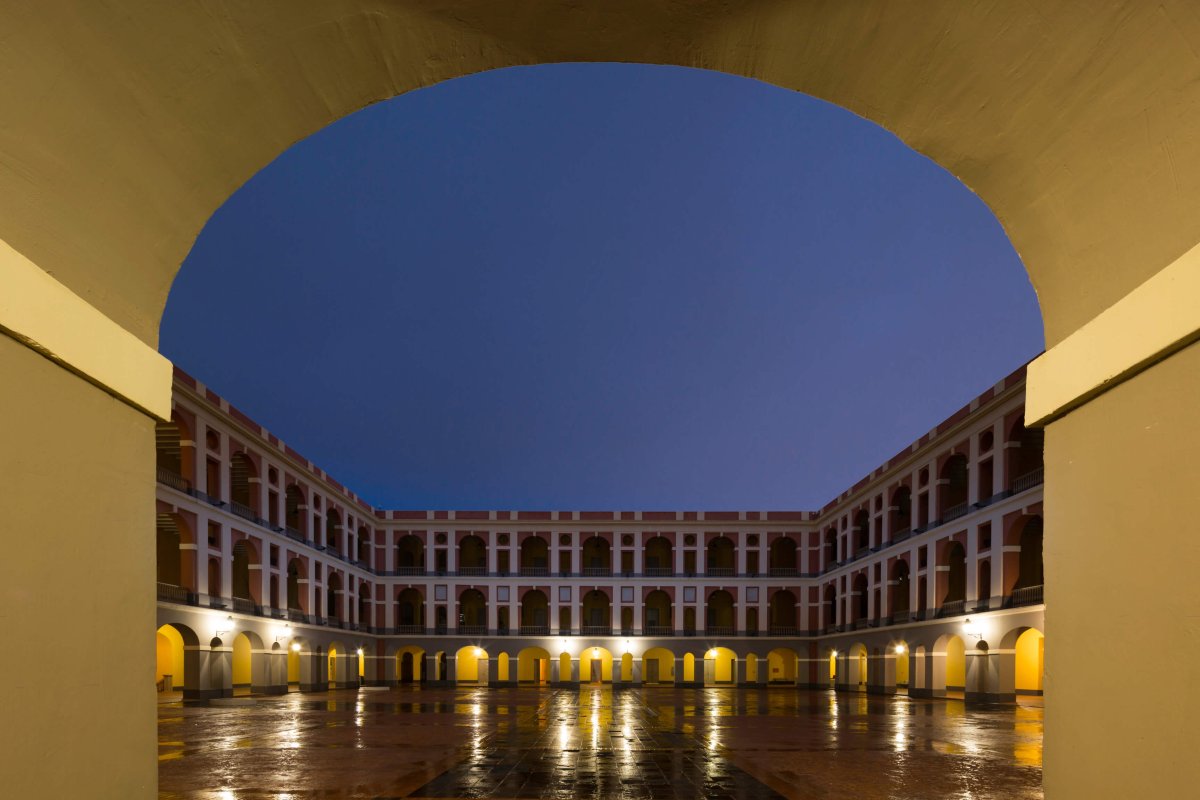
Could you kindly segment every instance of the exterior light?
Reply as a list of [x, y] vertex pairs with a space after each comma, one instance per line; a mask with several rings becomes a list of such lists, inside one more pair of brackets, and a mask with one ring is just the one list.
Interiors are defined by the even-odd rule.
[[475, 647], [474, 650], [474, 654], [477, 658], [483, 655], [483, 650], [479, 647]]
[[599, 648], [594, 646], [593, 651], [593, 657], [598, 659], [599, 655]]
[[290, 638], [292, 631], [290, 624], [286, 624], [276, 630], [275, 642], [279, 642], [284, 639]]
[[831, 656], [835, 658], [838, 656], [838, 651], [835, 649], [831, 651]]
[[979, 625], [977, 623], [973, 623], [969, 617], [963, 622], [963, 630], [966, 635], [973, 638], [982, 639], [982, 632]]
[[232, 615], [226, 615], [225, 619], [218, 622], [214, 633], [215, 637], [219, 638], [226, 634], [231, 633], [233, 629], [233, 620]]
[[631, 649], [631, 643], [629, 639], [624, 640], [623, 653], [629, 653]]
[[358, 656], [363, 656], [364, 654], [364, 650], [362, 647], [358, 647], [356, 652]]
[[717, 650], [715, 648], [708, 650], [707, 656], [711, 658], [715, 658], [717, 654]]
[[301, 649], [301, 645], [298, 643], [293, 643], [291, 646], [291, 650], [294, 652], [299, 653]]
[[894, 649], [896, 654], [901, 655], [905, 653], [906, 649], [904, 644], [897, 644]]

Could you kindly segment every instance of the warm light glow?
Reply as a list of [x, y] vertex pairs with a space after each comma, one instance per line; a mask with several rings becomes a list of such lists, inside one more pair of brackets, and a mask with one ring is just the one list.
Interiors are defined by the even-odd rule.
[[904, 644], [897, 644], [894, 649], [896, 654], [905, 654], [906, 649]]
[[835, 658], [838, 657], [838, 651], [835, 649], [831, 651], [831, 656]]
[[357, 651], [357, 655], [361, 656], [365, 653], [362, 647], [358, 647], [356, 653]]
[[972, 635], [978, 632], [978, 625], [972, 622], [970, 618], [967, 618], [963, 624], [963, 629], [968, 635]]
[[479, 657], [483, 655], [483, 651], [481, 648], [477, 647], [475, 648], [474, 649], [474, 656]]
[[293, 643], [291, 646], [291, 650], [298, 653], [301, 649], [301, 645], [298, 643]]
[[599, 655], [599, 648], [594, 646], [593, 651], [593, 657], [598, 659]]
[[717, 654], [717, 650], [714, 648], [708, 651], [707, 656], [707, 657], [711, 658], [715, 658]]
[[631, 643], [629, 639], [624, 640], [623, 653], [629, 653], [631, 650]]

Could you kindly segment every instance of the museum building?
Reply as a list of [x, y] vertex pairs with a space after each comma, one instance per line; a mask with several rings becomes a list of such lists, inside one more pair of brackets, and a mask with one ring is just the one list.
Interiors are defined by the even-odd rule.
[[458, 511], [377, 509], [192, 377], [176, 369], [171, 420], [157, 428], [157, 681], [159, 693], [187, 700], [414, 683], [489, 685], [655, 684], [821, 688], [996, 702], [1043, 690], [1042, 431], [1024, 427], [1025, 367], [1001, 380], [817, 511]]

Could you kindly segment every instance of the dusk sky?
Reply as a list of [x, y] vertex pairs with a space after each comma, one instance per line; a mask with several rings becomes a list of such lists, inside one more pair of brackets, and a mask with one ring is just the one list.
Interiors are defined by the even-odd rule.
[[955, 178], [881, 129], [839, 108], [777, 87], [711, 72], [631, 65], [558, 65], [497, 71], [451, 81], [367, 108], [289, 149], [232, 197], [207, 224], [173, 286], [162, 329], [162, 352], [374, 505], [390, 508], [671, 509], [816, 509], [1043, 348], [1042, 328], [1033, 289], [1004, 232], [987, 207]]

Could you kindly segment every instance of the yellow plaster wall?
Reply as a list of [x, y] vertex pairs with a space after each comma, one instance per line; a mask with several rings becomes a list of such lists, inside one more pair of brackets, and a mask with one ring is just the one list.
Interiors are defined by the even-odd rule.
[[164, 625], [156, 634], [156, 682], [162, 680], [164, 674], [171, 674], [173, 686], [179, 689], [183, 688], [184, 684], [183, 663], [183, 639], [173, 628]]
[[[0, 334], [0, 493], [5, 530], [24, 534], [5, 536], [5, 557], [0, 560], [0, 607], [24, 611], [6, 616], [7, 633], [31, 653], [54, 653], [63, 648], [62, 625], [70, 622], [72, 651], [89, 655], [87, 669], [81, 674], [78, 659], [0, 658], [0, 673], [5, 719], [21, 721], [0, 731], [0, 768], [6, 796], [152, 798], [157, 792], [155, 697], [154, 597], [154, 426], [148, 418], [20, 344]], [[48, 578], [58, 587], [93, 587], [82, 604], [76, 591], [46, 591]]]
[[1044, 654], [1044, 636], [1035, 629], [1030, 629], [1021, 635], [1016, 642], [1015, 651], [1016, 666], [1015, 677], [1015, 689], [1020, 690], [1043, 690]]
[[642, 660], [642, 676], [644, 681], [647, 674], [646, 663], [655, 660], [659, 665], [659, 679], [662, 683], [674, 680], [675, 657], [672, 652], [664, 648], [652, 648], [644, 653]]
[[249, 685], [251, 681], [251, 645], [247, 637], [243, 634], [239, 634], [234, 640], [232, 646], [232, 681], [234, 685]]
[[[1131, 687], [1131, 676], [1146, 676], [1147, 659], [1163, 658], [1163, 676], [1186, 676], [1200, 654], [1200, 584], [1194, 575], [1200, 552], [1194, 501], [1200, 481], [1200, 426], [1200, 345], [1193, 345], [1047, 426], [1045, 506], [1046, 633], [1054, 642], [1046, 651], [1044, 685], [1046, 694], [1045, 785], [1048, 799], [1145, 796], [1188, 796], [1200, 782], [1200, 759], [1194, 758], [1195, 743], [1200, 740], [1200, 693], [1187, 679], [1140, 679]], [[1105, 590], [1109, 580], [1119, 581], [1119, 597]]]
[[910, 654], [906, 649], [905, 653], [895, 654], [895, 680], [897, 684], [909, 684], [909, 676]]
[[461, 681], [477, 681], [479, 677], [479, 658], [475, 655], [476, 647], [472, 646], [462, 648], [458, 651], [455, 657], [456, 680]]
[[597, 649], [589, 647], [582, 651], [580, 659], [580, 680], [584, 682], [593, 681], [591, 660], [598, 658], [601, 662], [601, 681], [610, 682], [612, 678], [613, 659], [611, 654], [606, 648], [598, 648], [598, 654], [594, 654]]
[[947, 644], [945, 656], [946, 662], [945, 673], [947, 686], [960, 687], [965, 687], [966, 679], [965, 644], [961, 638], [953, 635]]

